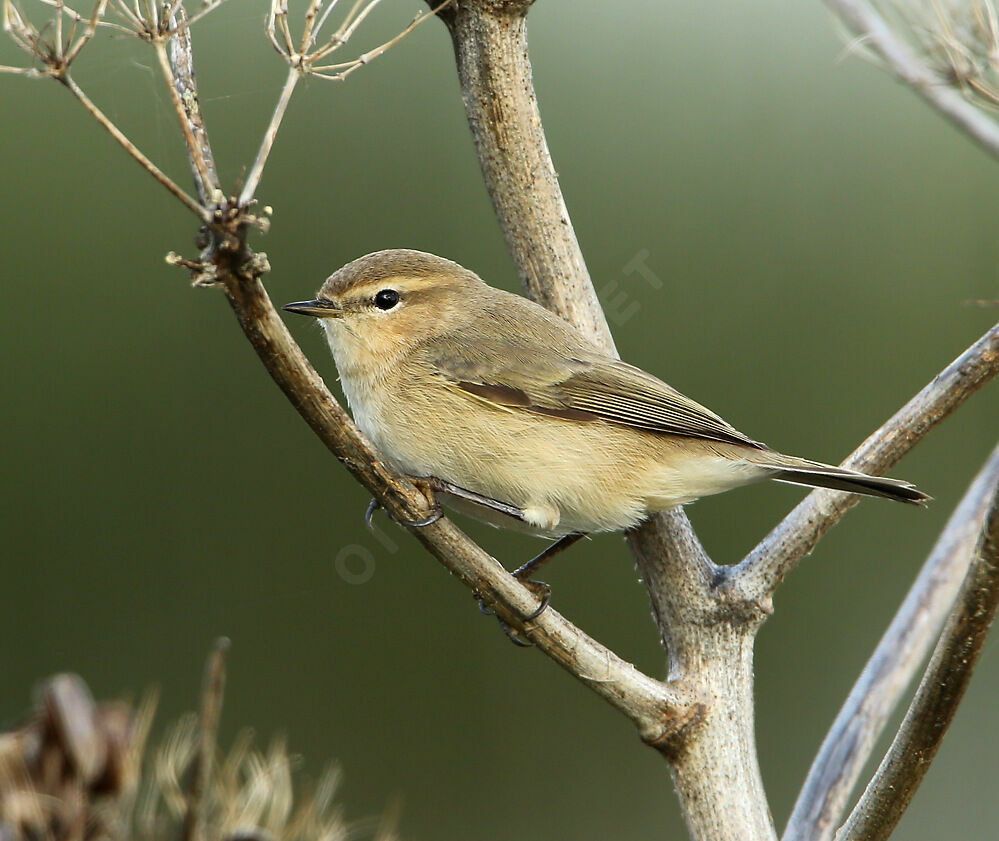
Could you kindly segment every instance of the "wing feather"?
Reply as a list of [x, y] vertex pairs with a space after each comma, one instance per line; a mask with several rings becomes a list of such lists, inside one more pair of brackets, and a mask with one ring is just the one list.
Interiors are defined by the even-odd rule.
[[765, 449], [764, 445], [747, 437], [712, 412], [641, 369], [583, 347], [567, 348], [571, 353], [548, 353], [543, 363], [525, 356], [524, 348], [503, 339], [485, 341], [479, 336], [472, 342], [456, 341], [436, 345], [431, 361], [437, 371], [450, 385], [504, 409], [526, 411], [585, 422], [601, 421], [663, 434], [686, 436]]

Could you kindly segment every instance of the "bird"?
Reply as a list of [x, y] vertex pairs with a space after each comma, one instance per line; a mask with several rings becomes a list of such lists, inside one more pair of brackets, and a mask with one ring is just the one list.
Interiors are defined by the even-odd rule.
[[554, 540], [561, 548], [583, 535], [633, 529], [654, 513], [766, 479], [921, 504], [931, 498], [912, 484], [784, 454], [738, 431], [722, 418], [653, 375], [606, 353], [564, 320], [529, 299], [488, 285], [477, 274], [447, 259], [416, 250], [394, 249], [370, 253], [343, 266], [324, 282], [315, 299], [287, 304], [286, 311], [315, 317], [324, 330], [354, 422], [398, 472], [427, 483], [447, 506], [490, 523], [522, 530]]

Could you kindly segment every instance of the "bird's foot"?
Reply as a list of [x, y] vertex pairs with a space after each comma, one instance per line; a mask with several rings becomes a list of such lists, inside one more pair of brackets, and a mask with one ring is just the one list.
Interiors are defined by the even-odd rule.
[[[511, 642], [519, 647], [531, 647], [535, 644], [524, 637], [523, 632], [517, 629], [500, 617], [486, 605], [485, 600], [477, 594], [473, 594], [477, 601], [480, 612], [485, 615], [495, 617], [505, 635]], [[524, 582], [528, 585], [540, 584], [545, 590], [544, 595], [539, 596], [541, 603], [539, 607], [523, 618], [525, 624], [532, 621], [545, 610], [550, 599], [550, 588], [541, 582]], [[534, 593], [534, 587], [528, 587]]]
[[[513, 576], [539, 600], [539, 605], [522, 619], [525, 624], [534, 621], [546, 610], [551, 600], [552, 591], [550, 585], [544, 582], [535, 580], [530, 577], [539, 567], [580, 538], [582, 534], [570, 534], [558, 540], [533, 559], [514, 571]], [[515, 644], [522, 647], [529, 647], [534, 644], [524, 640], [522, 634], [498, 616], [497, 620], [508, 639]], [[495, 612], [488, 608], [481, 597], [476, 596], [481, 613], [495, 616]]]
[[534, 620], [543, 613], [550, 603], [552, 591], [550, 585], [544, 582], [522, 577], [514, 573], [523, 586], [539, 599], [539, 606], [524, 618], [524, 622], [530, 622]]
[[[411, 479], [414, 485], [425, 495], [432, 506], [431, 512], [427, 517], [413, 520], [407, 519], [398, 519], [399, 524], [409, 528], [420, 528], [428, 526], [440, 520], [444, 515], [444, 511], [438, 503], [433, 493], [434, 488], [431, 483], [421, 479]], [[369, 528], [373, 528], [372, 519], [375, 512], [383, 507], [379, 500], [372, 498], [364, 515], [365, 523]]]

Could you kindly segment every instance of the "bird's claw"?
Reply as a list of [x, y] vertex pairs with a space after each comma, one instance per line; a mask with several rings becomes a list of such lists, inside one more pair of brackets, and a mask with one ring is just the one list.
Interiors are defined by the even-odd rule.
[[422, 528], [430, 525], [438, 521], [444, 516], [444, 512], [440, 506], [435, 504], [431, 514], [424, 518], [415, 520], [400, 520], [399, 522], [403, 525], [410, 528]]
[[544, 582], [530, 579], [524, 579], [518, 578], [521, 584], [540, 600], [539, 606], [528, 615], [524, 617], [524, 622], [531, 622], [543, 613], [548, 606], [551, 600], [552, 591], [550, 585]]
[[376, 511], [380, 509], [382, 506], [378, 499], [373, 497], [368, 504], [364, 517], [365, 523], [368, 528], [374, 530], [372, 519]]
[[[427, 517], [414, 520], [402, 519], [396, 520], [402, 525], [409, 528], [420, 528], [428, 526], [440, 520], [444, 515], [442, 508], [436, 502], [431, 512]], [[376, 511], [383, 507], [376, 498], [372, 498], [366, 510], [364, 517], [365, 523], [369, 529], [373, 529], [373, 517]]]
[[[551, 587], [543, 582], [518, 578], [521, 584], [525, 587], [540, 600], [539, 606], [522, 619], [525, 624], [531, 622], [541, 615], [548, 606], [551, 599]], [[520, 647], [532, 647], [534, 643], [524, 639], [519, 631], [514, 628], [487, 606], [483, 597], [475, 594], [480, 612], [488, 616], [496, 616], [498, 622], [504, 633], [511, 642]]]

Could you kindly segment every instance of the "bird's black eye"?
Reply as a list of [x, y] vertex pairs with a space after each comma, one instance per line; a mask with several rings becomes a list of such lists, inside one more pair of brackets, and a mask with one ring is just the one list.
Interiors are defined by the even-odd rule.
[[374, 304], [379, 308], [383, 310], [388, 310], [393, 308], [400, 300], [400, 295], [395, 289], [382, 289], [374, 296]]

